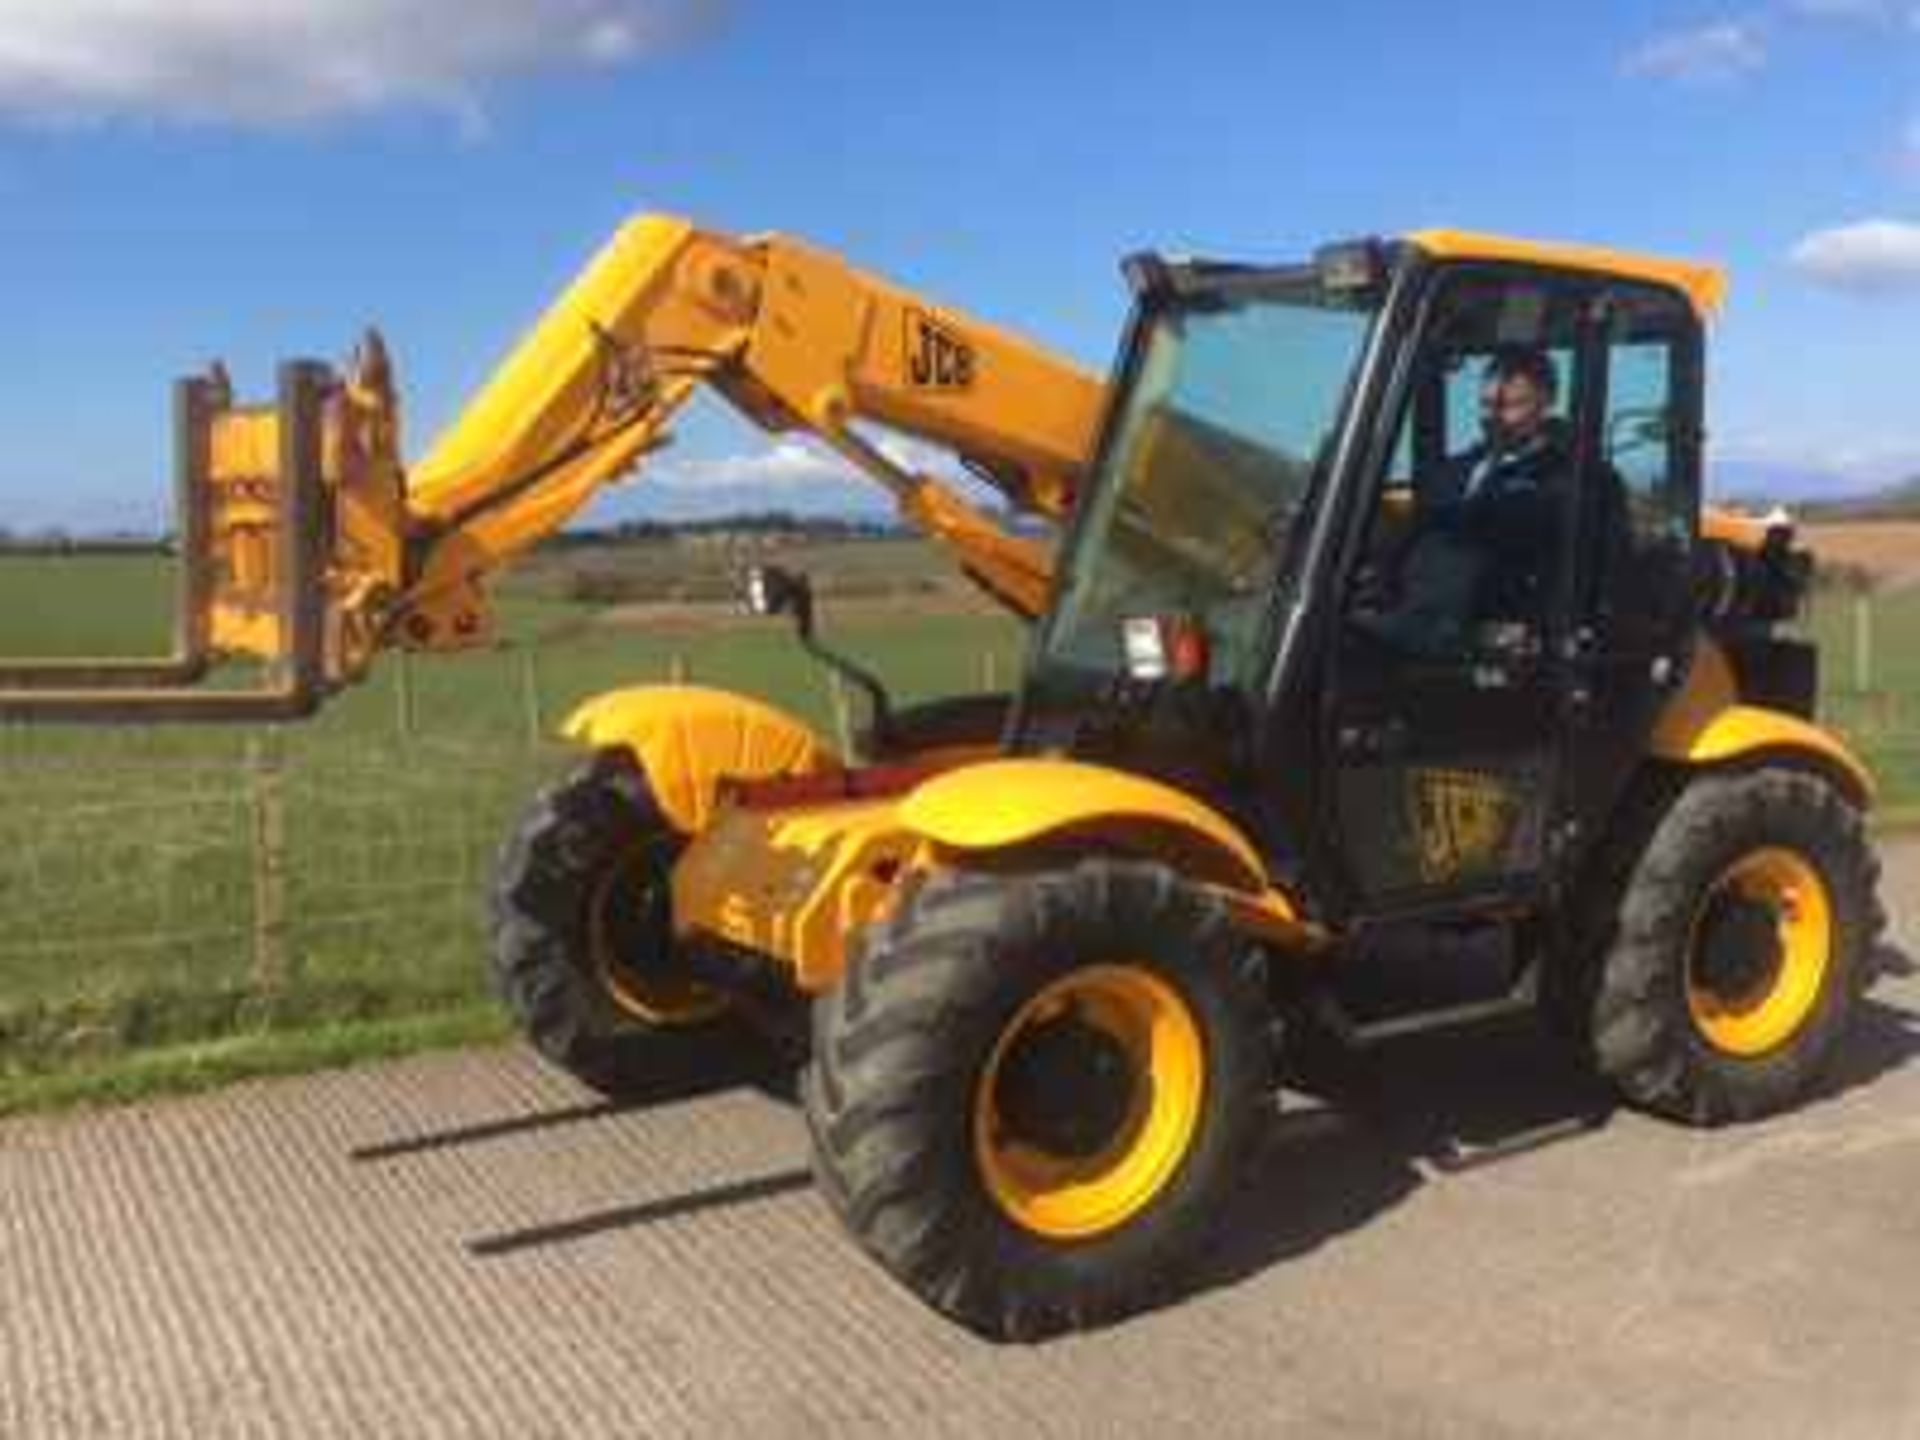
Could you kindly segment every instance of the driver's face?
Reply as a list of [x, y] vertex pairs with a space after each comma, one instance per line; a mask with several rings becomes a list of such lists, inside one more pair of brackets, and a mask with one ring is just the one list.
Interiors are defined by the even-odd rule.
[[1489, 380], [1483, 388], [1481, 398], [1481, 418], [1486, 438], [1493, 443], [1510, 443], [1527, 439], [1540, 429], [1546, 419], [1548, 404], [1546, 396], [1534, 381], [1523, 375], [1510, 376]]

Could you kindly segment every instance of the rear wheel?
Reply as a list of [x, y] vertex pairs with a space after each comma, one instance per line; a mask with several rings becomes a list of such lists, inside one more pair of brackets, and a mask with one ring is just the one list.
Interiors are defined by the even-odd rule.
[[1610, 944], [1599, 962], [1589, 993], [1590, 1048], [1600, 1070], [1634, 1104], [1700, 1124], [1756, 1118], [1790, 1107], [1816, 1088], [1838, 1048], [1870, 973], [1872, 952], [1883, 920], [1874, 892], [1878, 872], [1857, 810], [1821, 778], [1805, 772], [1773, 768], [1694, 779], [1672, 802], [1627, 873]]
[[493, 897], [493, 971], [498, 990], [528, 1040], [544, 1058], [612, 1099], [640, 1098], [711, 1081], [745, 1077], [767, 1053], [763, 1040], [734, 1019], [725, 998], [698, 984], [675, 963], [669, 876], [685, 840], [665, 821], [635, 761], [623, 751], [598, 754], [566, 780], [541, 794], [509, 841], [500, 860]]
[[847, 1228], [891, 1273], [936, 1307], [993, 1338], [1031, 1338], [1104, 1320], [1149, 1303], [1176, 1285], [1221, 1214], [1227, 1193], [1255, 1151], [1272, 1084], [1262, 957], [1234, 932], [1219, 908], [1160, 867], [1091, 860], [1069, 870], [1022, 876], [950, 874], [932, 879], [862, 945], [839, 989], [816, 1002], [814, 1057], [805, 1092], [820, 1185]]

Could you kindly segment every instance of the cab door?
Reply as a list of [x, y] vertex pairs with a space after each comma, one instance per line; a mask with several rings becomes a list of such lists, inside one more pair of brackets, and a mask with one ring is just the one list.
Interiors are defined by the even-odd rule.
[[1694, 571], [1702, 472], [1703, 346], [1698, 318], [1685, 297], [1655, 287], [1616, 284], [1603, 295], [1594, 346], [1595, 408], [1601, 420], [1575, 555], [1576, 617], [1569, 643], [1564, 837], [1570, 857], [1598, 839], [1624, 790], [1642, 765], [1660, 711], [1685, 679], [1695, 637]]
[[[1392, 448], [1361, 505], [1324, 698], [1323, 752], [1331, 761], [1333, 825], [1352, 910], [1381, 915], [1531, 896], [1546, 877], [1561, 803], [1565, 637], [1572, 633], [1577, 599], [1573, 559], [1584, 503], [1579, 474], [1598, 427], [1590, 329], [1595, 290], [1588, 282], [1522, 269], [1479, 267], [1440, 272], [1419, 324], [1397, 409]], [[1552, 524], [1516, 561], [1513, 544], [1497, 545], [1498, 563], [1458, 537], [1446, 538], [1443, 520], [1471, 480], [1482, 434], [1482, 393], [1498, 358], [1519, 348], [1550, 360], [1554, 379], [1549, 424], [1565, 459], [1546, 487]], [[1447, 572], [1455, 564], [1470, 568], [1467, 580]]]

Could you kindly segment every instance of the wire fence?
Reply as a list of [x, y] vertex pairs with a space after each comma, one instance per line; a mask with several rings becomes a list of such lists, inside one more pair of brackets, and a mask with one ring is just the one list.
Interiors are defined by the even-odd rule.
[[377, 1017], [436, 1008], [481, 996], [482, 899], [493, 855], [518, 810], [559, 758], [545, 747], [418, 739], [408, 744], [320, 739], [263, 731], [167, 747], [122, 731], [85, 737], [9, 733], [0, 744], [0, 914], [0, 1066], [26, 1070], [81, 1054], [216, 1036], [252, 1026]]

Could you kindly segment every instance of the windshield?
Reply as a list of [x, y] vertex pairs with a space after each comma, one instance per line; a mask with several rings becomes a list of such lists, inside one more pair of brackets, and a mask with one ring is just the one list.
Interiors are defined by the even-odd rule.
[[1214, 685], [1250, 684], [1283, 563], [1316, 468], [1330, 450], [1348, 386], [1372, 327], [1371, 301], [1331, 292], [1306, 279], [1238, 297], [1176, 304], [1152, 319], [1101, 471], [1095, 478], [1042, 645], [1040, 665], [1110, 675], [1122, 667], [1122, 621], [1129, 616], [1179, 615], [1199, 622], [1210, 643], [1209, 681]]

